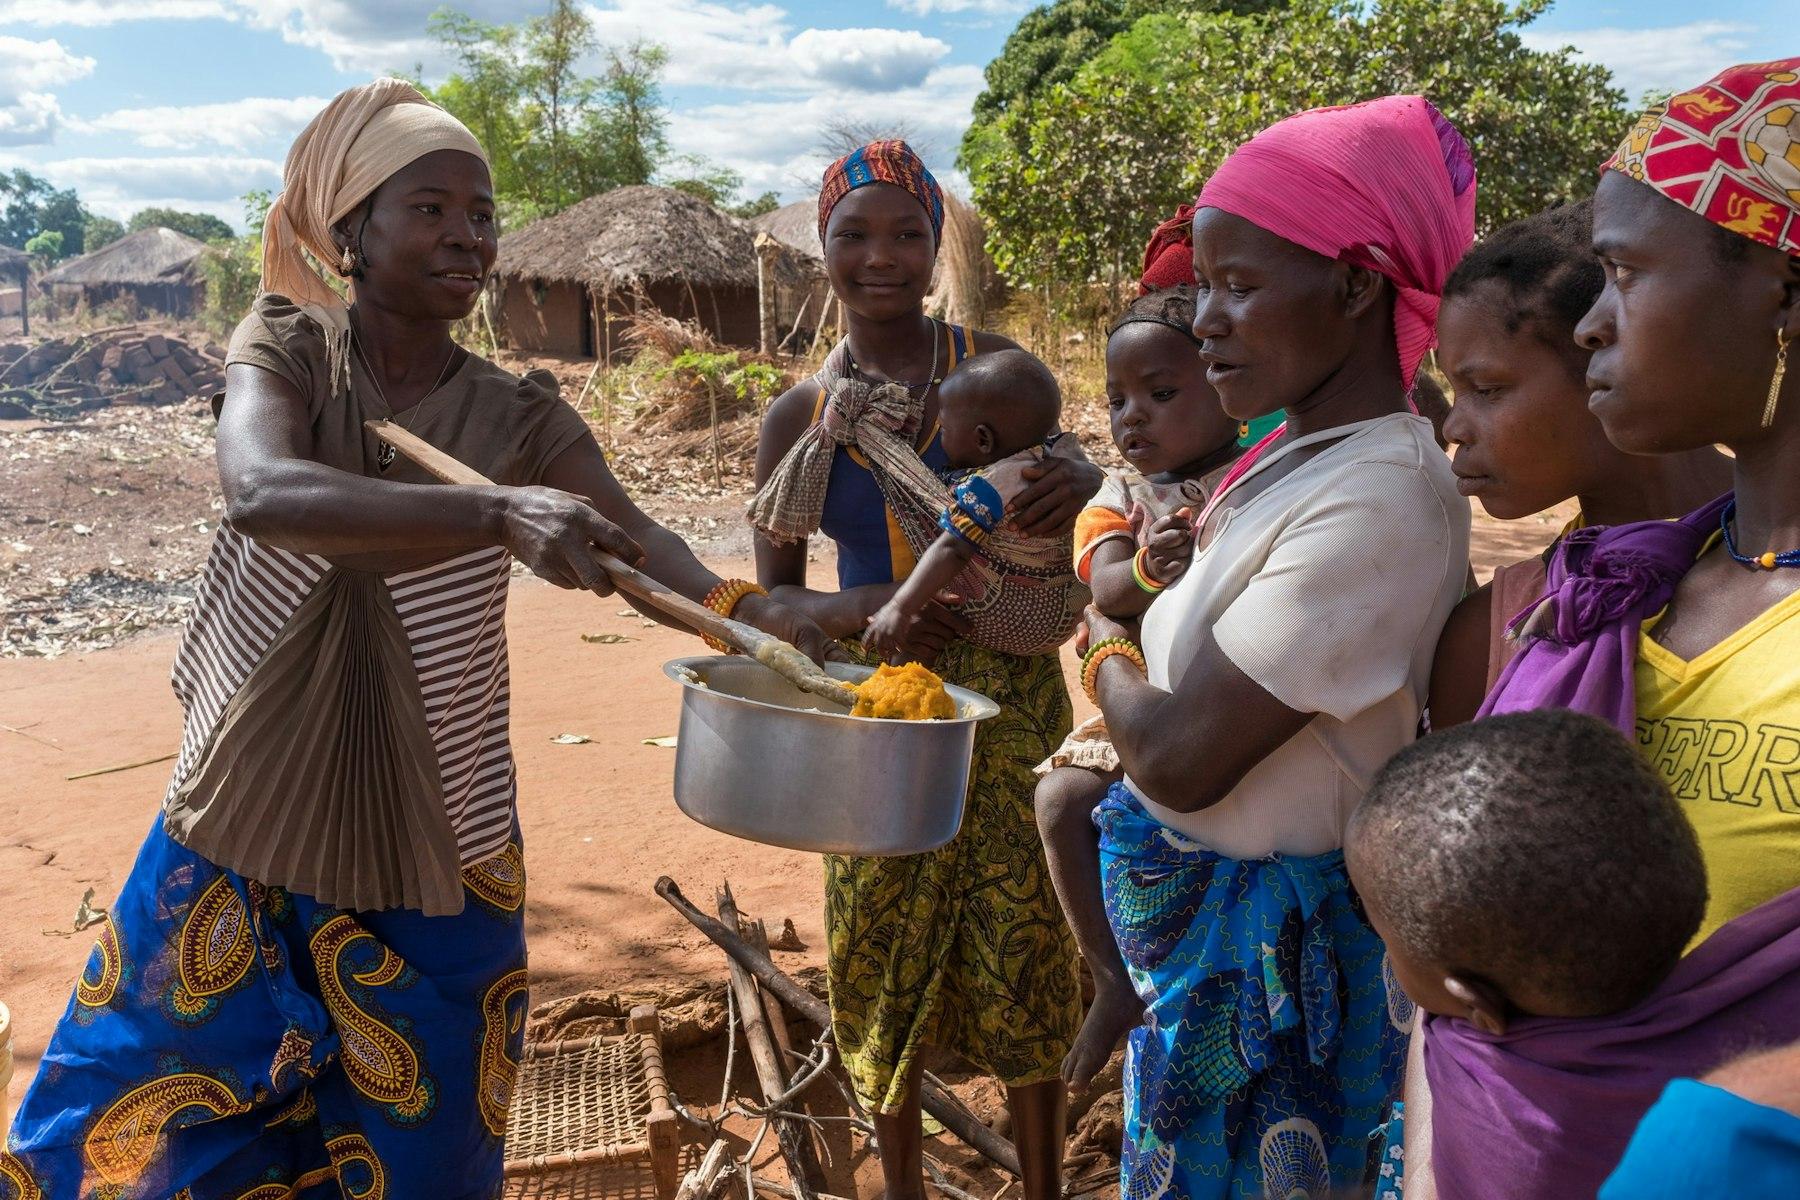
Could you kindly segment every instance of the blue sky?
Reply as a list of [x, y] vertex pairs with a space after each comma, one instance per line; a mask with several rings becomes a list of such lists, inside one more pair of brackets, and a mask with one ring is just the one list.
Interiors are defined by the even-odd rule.
[[[93, 209], [122, 218], [146, 205], [168, 204], [239, 220], [243, 191], [278, 187], [280, 161], [293, 136], [331, 93], [389, 69], [421, 66], [430, 79], [447, 66], [423, 32], [438, 0], [0, 0], [0, 168], [21, 166], [80, 192]], [[946, 168], [981, 85], [980, 68], [996, 54], [1029, 0], [878, 0], [858, 4], [787, 0], [588, 0], [603, 40], [648, 36], [671, 51], [665, 89], [675, 150], [728, 165], [745, 176], [747, 189], [799, 197], [818, 168], [821, 130], [831, 120], [904, 124]], [[1719, 0], [1700, 12], [1671, 0], [1629, 4], [1564, 0], [1526, 33], [1534, 45], [1570, 44], [1613, 69], [1628, 93], [1693, 84], [1732, 62], [1800, 53], [1792, 29], [1780, 27], [1775, 5]], [[515, 21], [542, 9], [542, 0], [465, 0], [458, 7], [489, 21]]]

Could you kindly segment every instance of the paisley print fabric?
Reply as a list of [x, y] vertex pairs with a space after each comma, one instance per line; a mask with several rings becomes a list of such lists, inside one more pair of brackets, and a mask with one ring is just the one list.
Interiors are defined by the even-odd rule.
[[1363, 1183], [1371, 1165], [1371, 1135], [1386, 1118], [1403, 1066], [1406, 1031], [1388, 997], [1384, 947], [1354, 901], [1340, 850], [1315, 857], [1239, 861], [1219, 855], [1154, 821], [1124, 784], [1115, 784], [1098, 809], [1103, 897], [1115, 938], [1146, 1010], [1146, 1022], [1129, 1036], [1125, 1069], [1121, 1196], [1134, 1200], [1263, 1200], [1320, 1200]]
[[1072, 728], [1071, 705], [1056, 654], [1018, 658], [958, 641], [934, 667], [947, 681], [981, 692], [1001, 704], [1001, 713], [980, 727], [962, 831], [948, 846], [928, 854], [889, 858], [826, 857], [826, 893], [830, 997], [836, 1041], [860, 1100], [875, 1111], [892, 1112], [902, 1101], [905, 1080], [923, 1045], [951, 1049], [1010, 1087], [1055, 1079], [1081, 1021], [1077, 952], [1052, 888], [1033, 810], [1034, 768]]
[[500, 853], [464, 871], [467, 904], [459, 917], [426, 917], [415, 911], [345, 912], [228, 872], [170, 840], [157, 820], [113, 909], [13, 1124], [8, 1154], [0, 1155], [0, 1200], [403, 1200], [407, 1196], [483, 1199], [499, 1192], [506, 1112], [521, 1050], [527, 999], [523, 918], [525, 875], [517, 832]]

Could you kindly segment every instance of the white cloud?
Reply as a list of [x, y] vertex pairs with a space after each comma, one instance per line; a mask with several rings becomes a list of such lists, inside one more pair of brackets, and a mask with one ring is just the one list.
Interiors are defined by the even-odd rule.
[[1573, 45], [1580, 57], [1610, 68], [1617, 84], [1635, 104], [1648, 90], [1675, 91], [1701, 84], [1724, 68], [1753, 56], [1755, 27], [1727, 21], [1697, 21], [1682, 25], [1645, 29], [1608, 27], [1550, 32], [1527, 30], [1520, 36], [1530, 48], [1549, 51]]
[[163, 106], [116, 110], [88, 120], [70, 119], [70, 126], [83, 133], [118, 133], [129, 137], [141, 147], [152, 149], [193, 149], [207, 145], [242, 152], [287, 145], [327, 103], [326, 97], [298, 97], [294, 98], [248, 98], [237, 101], [187, 106]]
[[161, 205], [214, 213], [235, 224], [242, 221], [241, 195], [255, 188], [278, 189], [281, 163], [269, 158], [228, 155], [195, 155], [163, 157], [82, 157], [31, 163], [28, 168], [60, 188], [74, 187], [92, 209], [122, 219], [146, 206]]
[[1034, 0], [888, 0], [888, 5], [916, 15], [976, 13], [987, 15], [1004, 15], [1020, 13], [1033, 6]]
[[95, 59], [71, 54], [56, 40], [34, 41], [0, 34], [0, 145], [38, 145], [52, 141], [63, 118], [52, 88], [85, 77], [94, 71]]
[[815, 183], [826, 161], [818, 146], [827, 124], [840, 120], [870, 126], [897, 125], [936, 148], [938, 160], [929, 164], [942, 183], [966, 191], [966, 183], [951, 167], [951, 155], [968, 124], [972, 102], [984, 84], [979, 67], [959, 65], [934, 69], [918, 87], [885, 93], [840, 93], [823, 91], [801, 97], [709, 105], [672, 112], [669, 132], [674, 149], [682, 153], [699, 154], [743, 174], [747, 193], [771, 190], [794, 197]]
[[887, 91], [918, 86], [951, 49], [947, 43], [914, 30], [872, 29], [806, 30], [794, 38], [790, 47], [797, 64], [811, 76], [823, 82], [863, 91]]
[[0, 0], [0, 23], [24, 25], [90, 27], [105, 26], [126, 21], [218, 18], [231, 16], [228, 5], [221, 0]]
[[661, 44], [670, 54], [664, 82], [673, 86], [766, 88], [797, 84], [794, 61], [790, 58], [788, 13], [777, 5], [716, 3], [711, 0], [609, 0], [605, 3], [586, 8], [602, 45], [618, 45], [639, 39]]

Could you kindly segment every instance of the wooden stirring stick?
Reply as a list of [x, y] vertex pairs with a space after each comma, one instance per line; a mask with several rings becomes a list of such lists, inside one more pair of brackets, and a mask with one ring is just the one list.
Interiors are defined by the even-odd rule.
[[[607, 552], [594, 547], [595, 559], [619, 590], [670, 617], [694, 631], [704, 633], [738, 649], [778, 673], [798, 687], [851, 708], [857, 698], [853, 689], [823, 672], [815, 663], [787, 642], [747, 624], [726, 617], [678, 593]], [[458, 485], [491, 486], [491, 480], [405, 428], [389, 421], [371, 420], [364, 423], [371, 432], [439, 480]]]

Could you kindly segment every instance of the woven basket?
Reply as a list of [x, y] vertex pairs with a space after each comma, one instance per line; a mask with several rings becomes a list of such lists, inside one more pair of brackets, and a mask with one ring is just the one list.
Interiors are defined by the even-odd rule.
[[672, 1107], [662, 1056], [659, 1016], [655, 1007], [633, 1008], [626, 1034], [526, 1045], [510, 1104], [505, 1168], [507, 1200], [585, 1200], [592, 1198], [670, 1200], [676, 1192], [680, 1151], [680, 1122]]

